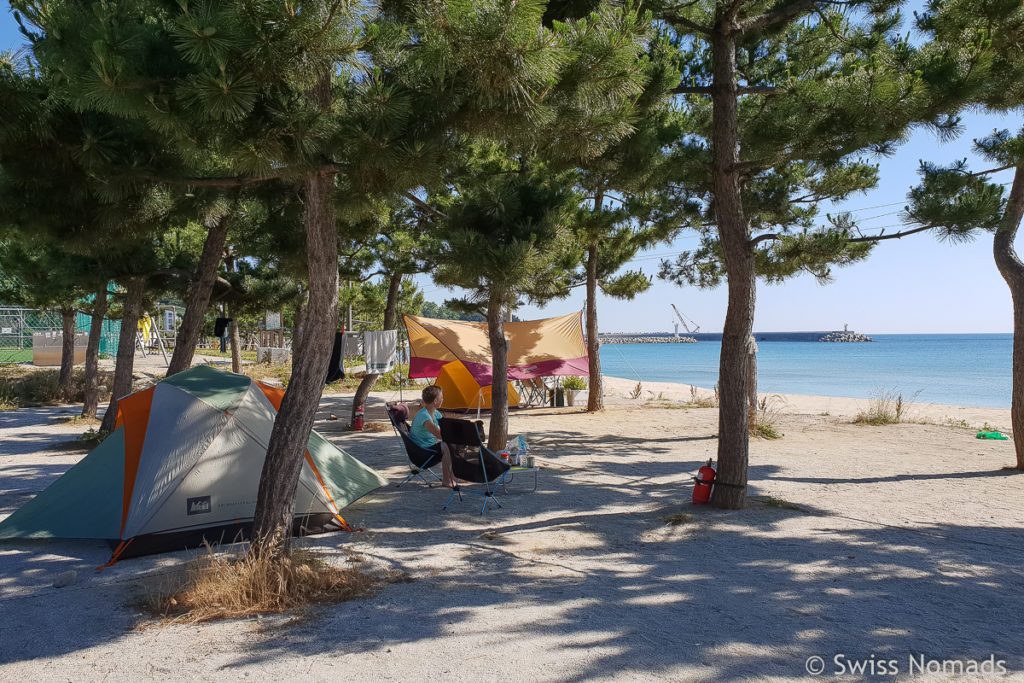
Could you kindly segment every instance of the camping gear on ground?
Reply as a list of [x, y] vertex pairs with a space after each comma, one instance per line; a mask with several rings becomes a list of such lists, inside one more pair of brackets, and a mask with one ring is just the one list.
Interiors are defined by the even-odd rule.
[[[169, 551], [210, 543], [233, 542], [246, 538], [251, 530], [260, 478], [273, 425], [285, 391], [242, 376], [205, 366], [196, 366], [119, 400], [116, 428], [102, 443], [55, 482], [0, 523], [0, 538], [72, 538], [105, 539], [117, 545], [112, 562], [122, 557]], [[333, 528], [348, 528], [339, 511], [388, 481], [314, 431], [310, 435], [295, 498], [294, 532], [304, 534]]]
[[481, 514], [485, 511], [489, 500], [493, 500], [499, 507], [503, 507], [493, 494], [502, 485], [511, 465], [503, 461], [483, 444], [482, 423], [450, 418], [442, 418], [439, 425], [442, 440], [452, 446], [452, 460], [453, 472], [457, 480], [483, 485], [483, 492], [456, 486], [442, 510], [446, 510], [453, 499], [457, 494], [461, 502], [463, 493], [483, 496], [484, 501]]
[[393, 370], [396, 362], [397, 330], [364, 332], [364, 343], [366, 374], [382, 374]]
[[1010, 438], [1008, 436], [998, 431], [979, 431], [975, 437], [979, 439], [1000, 440], [1007, 440]]
[[556, 387], [548, 390], [549, 398], [549, 405], [552, 407], [565, 407], [565, 391], [560, 387]]
[[[493, 383], [491, 350], [486, 323], [435, 319], [404, 315], [403, 320], [408, 333], [410, 345], [410, 377], [437, 377], [440, 383], [442, 369], [451, 364], [460, 364], [470, 376], [473, 385], [465, 384], [472, 396], [466, 408], [475, 409], [479, 405], [478, 397]], [[533, 321], [503, 323], [503, 327], [508, 343], [507, 380], [519, 380], [549, 376], [586, 375], [589, 371], [589, 363], [583, 335], [582, 311], [563, 316]], [[445, 408], [457, 407], [449, 403], [446, 390]], [[447, 371], [462, 376], [453, 365]]]
[[441, 478], [430, 468], [441, 463], [442, 455], [439, 451], [424, 449], [411, 439], [409, 435], [410, 426], [408, 422], [410, 410], [406, 403], [386, 403], [386, 411], [393, 428], [400, 438], [405, 448], [410, 474], [401, 482], [397, 486], [399, 487], [415, 477], [419, 478], [430, 487], [435, 484], [421, 475], [424, 471], [432, 475], [437, 483], [441, 482]]
[[344, 365], [343, 361], [344, 357], [345, 334], [344, 330], [335, 334], [331, 355], [328, 366], [325, 384], [329, 384], [345, 377]]
[[541, 406], [545, 404], [547, 393], [547, 388], [542, 378], [525, 378], [519, 381], [520, 388], [519, 392], [526, 407]]
[[710, 458], [706, 464], [699, 469], [697, 475], [694, 479], [695, 483], [692, 495], [692, 504], [706, 504], [710, 498], [716, 474], [715, 470], [712, 466], [712, 461]]

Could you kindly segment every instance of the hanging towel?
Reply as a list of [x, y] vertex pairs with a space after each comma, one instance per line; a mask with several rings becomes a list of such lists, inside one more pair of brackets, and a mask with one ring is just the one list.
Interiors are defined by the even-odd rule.
[[363, 332], [346, 331], [343, 346], [343, 356], [347, 358], [362, 355], [361, 345], [363, 340]]
[[345, 333], [336, 331], [326, 377], [326, 385], [345, 377], [344, 366], [343, 361], [344, 357]]
[[364, 344], [366, 363], [366, 373], [371, 374], [380, 374], [388, 372], [394, 369], [396, 360], [397, 330], [387, 330], [383, 331], [366, 332], [364, 338]]

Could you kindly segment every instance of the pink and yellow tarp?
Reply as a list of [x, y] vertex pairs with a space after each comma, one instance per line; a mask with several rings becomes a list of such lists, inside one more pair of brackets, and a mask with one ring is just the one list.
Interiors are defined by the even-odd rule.
[[[588, 375], [588, 357], [583, 335], [582, 310], [567, 315], [539, 320], [503, 323], [504, 331], [509, 345], [507, 380], [553, 376]], [[473, 322], [427, 318], [405, 315], [404, 319], [410, 343], [410, 377], [438, 377], [443, 366], [454, 361], [461, 362], [481, 387], [493, 384], [491, 351], [486, 322]]]

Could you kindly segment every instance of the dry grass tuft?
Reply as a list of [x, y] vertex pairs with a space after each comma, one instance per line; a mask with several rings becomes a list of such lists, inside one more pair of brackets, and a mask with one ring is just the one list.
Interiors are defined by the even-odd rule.
[[915, 392], [908, 400], [904, 400], [902, 393], [895, 389], [879, 388], [870, 400], [868, 410], [859, 412], [853, 420], [854, 424], [864, 424], [877, 426], [902, 423], [906, 421], [910, 404], [916, 401], [920, 391]]
[[803, 512], [804, 510], [798, 505], [785, 500], [776, 498], [772, 496], [769, 496], [763, 500], [765, 506], [770, 507]]
[[697, 408], [714, 408], [718, 406], [718, 397], [717, 384], [714, 396], [700, 395], [696, 386], [691, 385], [689, 390], [690, 394], [689, 406]]
[[267, 558], [255, 559], [246, 555], [217, 554], [207, 545], [208, 552], [191, 563], [184, 581], [174, 588], [151, 595], [144, 601], [143, 606], [166, 623], [199, 623], [225, 618], [234, 618], [261, 613], [277, 613], [318, 604], [331, 604], [370, 596], [388, 584], [412, 581], [404, 572], [395, 571], [383, 574], [370, 574], [360, 566], [334, 567], [316, 553], [305, 549], [293, 549], [289, 558], [277, 560]]
[[782, 409], [786, 405], [786, 401], [780, 394], [762, 396], [758, 402], [756, 411], [754, 411], [753, 418], [749, 425], [750, 436], [771, 440], [778, 439], [783, 436], [777, 429], [775, 425], [780, 417]]
[[[73, 372], [70, 392], [65, 396], [58, 388], [59, 370], [40, 369], [30, 366], [15, 365], [11, 366], [3, 365], [0, 369], [0, 410], [5, 410], [66, 402], [84, 402], [85, 379], [84, 370], [78, 368]], [[108, 371], [100, 371], [98, 375], [99, 384], [106, 387], [112, 386], [113, 373]], [[103, 390], [100, 397], [101, 402], [109, 399], [109, 391]]]
[[666, 525], [674, 526], [678, 526], [689, 523], [693, 520], [693, 515], [686, 513], [678, 513], [669, 515], [662, 518]]

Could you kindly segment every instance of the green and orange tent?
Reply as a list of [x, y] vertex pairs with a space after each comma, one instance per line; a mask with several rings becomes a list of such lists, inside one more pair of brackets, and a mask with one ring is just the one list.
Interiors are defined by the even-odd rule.
[[[28, 538], [105, 539], [117, 545], [114, 558], [193, 547], [206, 542], [230, 542], [245, 538], [253, 519], [259, 483], [271, 431], [284, 391], [243, 376], [199, 365], [119, 400], [116, 428], [104, 442], [42, 492], [0, 523], [0, 539]], [[300, 533], [348, 527], [340, 513], [344, 507], [388, 482], [385, 478], [312, 431], [295, 496], [295, 532]]]

